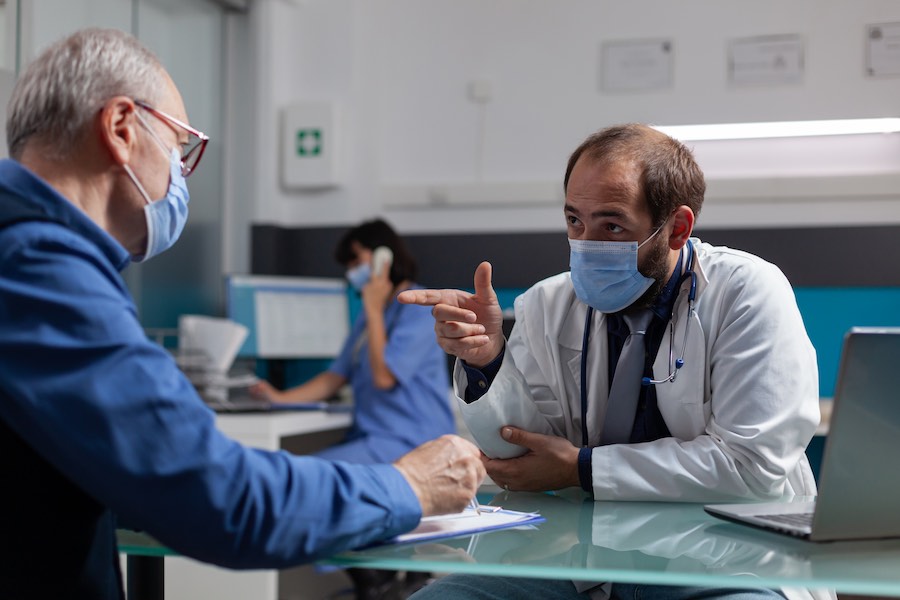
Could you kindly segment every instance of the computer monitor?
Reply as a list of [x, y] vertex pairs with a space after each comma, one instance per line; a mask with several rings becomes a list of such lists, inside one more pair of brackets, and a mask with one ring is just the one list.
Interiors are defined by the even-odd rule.
[[338, 354], [349, 332], [349, 314], [347, 286], [343, 279], [254, 275], [229, 275], [226, 279], [226, 309], [228, 318], [247, 327], [250, 331], [238, 353], [238, 357], [267, 359], [332, 358]]

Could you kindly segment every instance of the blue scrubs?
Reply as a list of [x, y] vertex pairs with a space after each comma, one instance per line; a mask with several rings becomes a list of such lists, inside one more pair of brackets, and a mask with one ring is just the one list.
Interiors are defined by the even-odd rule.
[[344, 442], [317, 454], [317, 456], [367, 464], [393, 461], [422, 443], [455, 431], [454, 419], [449, 401], [449, 375], [446, 355], [436, 342], [433, 319], [430, 307], [400, 304], [395, 298], [386, 309], [384, 318], [387, 334], [384, 360], [397, 381], [395, 386], [387, 390], [378, 389], [374, 384], [368, 352], [365, 312], [361, 313], [354, 324], [341, 352], [328, 369], [351, 382], [354, 400], [354, 422]]
[[[397, 469], [388, 465], [354, 465], [247, 448], [223, 435], [215, 426], [213, 412], [206, 407], [167, 351], [147, 339], [119, 271], [129, 263], [128, 251], [78, 209], [17, 162], [0, 162], [0, 453], [0, 479], [0, 530], [18, 540], [0, 553], [0, 582], [20, 582], [29, 576], [37, 586], [47, 563], [47, 540], [58, 540], [53, 519], [62, 514], [73, 538], [51, 543], [53, 574], [61, 588], [91, 579], [99, 586], [116, 579], [117, 565], [112, 513], [176, 550], [200, 560], [235, 568], [282, 568], [407, 531], [416, 525], [422, 513], [414, 493]], [[103, 567], [86, 573], [86, 555], [103, 557]]]

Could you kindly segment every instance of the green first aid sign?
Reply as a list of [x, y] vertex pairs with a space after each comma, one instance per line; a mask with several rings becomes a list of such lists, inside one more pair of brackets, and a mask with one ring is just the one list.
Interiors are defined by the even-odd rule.
[[321, 128], [305, 128], [297, 130], [296, 137], [296, 152], [298, 156], [306, 157], [309, 156], [319, 156], [322, 152], [322, 139], [323, 137]]
[[279, 139], [282, 185], [288, 190], [320, 189], [339, 185], [337, 159], [339, 155], [340, 137], [337, 130], [338, 120], [335, 106], [331, 101], [297, 101], [282, 109]]

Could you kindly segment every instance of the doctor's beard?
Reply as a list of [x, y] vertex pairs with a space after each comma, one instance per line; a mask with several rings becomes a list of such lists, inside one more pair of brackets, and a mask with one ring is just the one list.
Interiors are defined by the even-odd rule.
[[638, 267], [639, 272], [646, 277], [653, 279], [654, 281], [644, 294], [628, 308], [648, 308], [653, 306], [672, 274], [668, 266], [669, 244], [668, 236], [660, 236], [656, 239], [651, 241], [651, 245]]

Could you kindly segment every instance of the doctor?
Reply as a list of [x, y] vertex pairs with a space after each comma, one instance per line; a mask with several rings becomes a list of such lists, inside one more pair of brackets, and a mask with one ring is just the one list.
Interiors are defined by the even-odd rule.
[[[707, 244], [690, 236], [706, 190], [702, 173], [687, 147], [648, 126], [632, 124], [607, 128], [589, 137], [571, 155], [566, 172], [564, 213], [570, 245], [570, 271], [541, 281], [515, 300], [516, 325], [508, 343], [501, 333], [502, 314], [491, 284], [491, 264], [481, 263], [475, 273], [475, 294], [456, 290], [406, 291], [400, 301], [433, 306], [439, 344], [458, 359], [453, 382], [465, 421], [483, 452], [488, 475], [505, 489], [539, 491], [579, 486], [599, 500], [652, 500], [705, 501], [815, 494], [815, 485], [804, 451], [819, 421], [816, 359], [788, 281], [777, 267], [745, 252]], [[564, 582], [574, 598], [607, 593], [588, 584]], [[666, 598], [692, 595], [661, 587]], [[487, 580], [471, 587], [485, 590], [485, 597], [494, 586]], [[541, 593], [549, 593], [548, 582], [535, 581]], [[726, 591], [712, 590], [712, 596], [730, 595]]]

